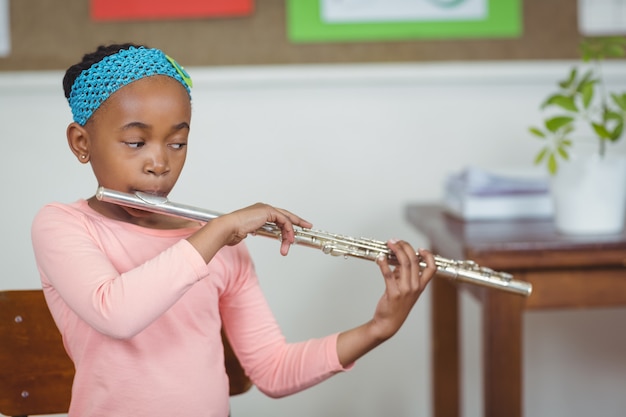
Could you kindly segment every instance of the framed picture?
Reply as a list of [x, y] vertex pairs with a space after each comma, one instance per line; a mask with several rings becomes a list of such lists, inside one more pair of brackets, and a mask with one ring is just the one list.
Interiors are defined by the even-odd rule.
[[421, 38], [439, 39], [464, 38], [509, 38], [521, 36], [522, 27], [521, 0], [287, 0], [288, 35], [291, 42], [375, 41], [412, 39]]
[[252, 13], [254, 0], [91, 0], [91, 18], [95, 21], [155, 20], [174, 19], [184, 18], [188, 19], [195, 18], [220, 17], [248, 15]]

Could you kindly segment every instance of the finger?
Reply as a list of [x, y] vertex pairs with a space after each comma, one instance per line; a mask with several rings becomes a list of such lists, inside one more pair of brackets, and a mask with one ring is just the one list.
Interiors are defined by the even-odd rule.
[[400, 241], [395, 244], [397, 247], [394, 252], [399, 261], [401, 274], [399, 277], [409, 290], [413, 291], [417, 290], [421, 292], [428, 281], [428, 276], [422, 278], [422, 270], [420, 264], [421, 259], [417, 251], [407, 242], [403, 241]]
[[312, 225], [292, 213], [282, 209], [275, 208], [276, 212], [273, 221], [281, 230], [281, 245], [280, 252], [284, 257], [288, 254], [290, 247], [296, 240], [296, 232], [294, 226], [295, 225], [302, 227], [311, 227]]
[[420, 257], [426, 264], [426, 268], [422, 269], [420, 276], [420, 285], [423, 289], [428, 283], [436, 274], [437, 268], [434, 256], [430, 251], [423, 249], [419, 249], [418, 253]]
[[377, 263], [382, 274], [386, 282], [393, 279], [394, 275], [393, 271], [390, 266], [386, 255], [382, 253], [381, 252], [376, 259], [376, 263]]
[[420, 278], [421, 280], [422, 271], [420, 263], [421, 262], [421, 258], [417, 250], [416, 250], [409, 244], [405, 242], [404, 248], [406, 256], [410, 262], [410, 276], [411, 284], [413, 289], [417, 288], [421, 289]]
[[275, 211], [271, 214], [271, 218], [268, 220], [281, 228], [281, 233], [283, 241], [286, 241], [291, 244], [295, 242], [295, 230], [294, 225], [305, 228], [311, 228], [313, 224], [286, 210], [277, 208], [271, 208]]
[[[281, 248], [286, 244], [290, 244], [294, 242], [295, 236], [293, 224], [290, 218], [279, 209], [269, 206], [268, 207], [268, 211], [266, 221], [275, 225], [280, 229], [280, 237], [283, 244]], [[281, 251], [282, 254], [282, 248]]]
[[295, 231], [292, 224], [289, 221], [284, 223], [275, 223], [281, 228], [280, 235], [281, 244], [280, 251], [281, 255], [285, 256], [287, 255], [292, 244], [295, 243]]
[[291, 243], [290, 243], [286, 240], [283, 239], [281, 243], [280, 253], [284, 256], [288, 255], [289, 250], [291, 246]]
[[407, 242], [395, 239], [390, 239], [387, 243], [388, 246], [394, 254], [397, 260], [400, 267], [408, 271], [414, 266], [417, 260], [417, 256], [410, 245]]
[[297, 225], [304, 228], [310, 228], [314, 225], [311, 223], [304, 219], [298, 216], [293, 213], [283, 209], [277, 208], [277, 210], [281, 212], [285, 217], [287, 217], [292, 224]]

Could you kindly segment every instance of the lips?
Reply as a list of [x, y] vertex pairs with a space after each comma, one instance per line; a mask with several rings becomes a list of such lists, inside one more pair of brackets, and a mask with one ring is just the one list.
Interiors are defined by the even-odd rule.
[[164, 197], [167, 196], [167, 193], [163, 191], [156, 189], [158, 190], [141, 189], [143, 190], [138, 189], [134, 189], [136, 190], [133, 190], [133, 193], [141, 192], [142, 193], [160, 197]]

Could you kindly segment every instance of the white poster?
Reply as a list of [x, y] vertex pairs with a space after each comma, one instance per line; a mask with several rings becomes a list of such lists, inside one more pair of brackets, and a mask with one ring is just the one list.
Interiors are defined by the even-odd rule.
[[327, 23], [353, 23], [407, 21], [435, 21], [458, 20], [481, 20], [486, 18], [488, 7], [487, 0], [321, 0], [321, 18]]
[[585, 36], [598, 36], [621, 35], [626, 34], [626, 0], [578, 0], [578, 21], [580, 33]]
[[9, 0], [0, 0], [0, 57], [7, 57], [10, 53], [10, 37], [9, 14]]

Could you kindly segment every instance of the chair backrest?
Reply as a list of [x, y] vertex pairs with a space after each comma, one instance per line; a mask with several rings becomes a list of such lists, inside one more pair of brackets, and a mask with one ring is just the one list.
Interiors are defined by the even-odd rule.
[[[73, 364], [65, 352], [60, 334], [47, 307], [42, 290], [14, 290], [0, 292], [0, 413], [9, 416], [19, 416], [68, 413], [74, 370]], [[252, 385], [235, 356], [225, 336], [222, 332], [226, 359], [226, 368], [230, 381], [230, 395], [236, 395], [248, 391]]]

